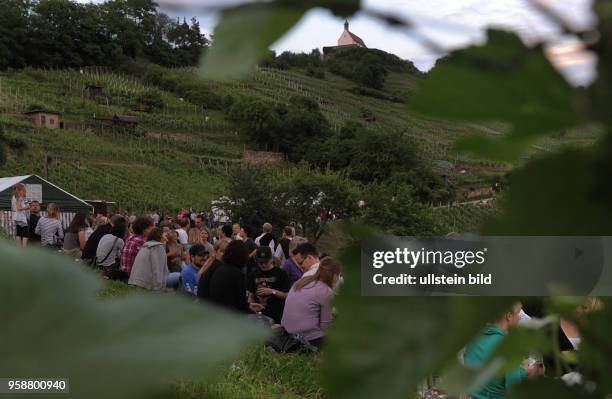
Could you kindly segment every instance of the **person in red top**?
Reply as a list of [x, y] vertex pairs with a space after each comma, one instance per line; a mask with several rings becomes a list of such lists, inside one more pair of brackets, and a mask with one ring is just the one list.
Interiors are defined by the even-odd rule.
[[128, 238], [121, 252], [120, 259], [120, 270], [123, 274], [126, 280], [130, 275], [134, 261], [141, 247], [146, 241], [148, 235], [155, 226], [152, 218], [148, 216], [140, 216], [133, 222], [132, 227], [133, 235]]

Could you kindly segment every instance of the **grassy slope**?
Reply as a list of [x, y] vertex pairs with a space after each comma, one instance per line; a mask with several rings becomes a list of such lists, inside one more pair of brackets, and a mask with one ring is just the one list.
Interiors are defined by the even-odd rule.
[[[0, 74], [0, 119], [7, 127], [7, 131], [26, 140], [30, 147], [23, 156], [10, 156], [7, 165], [0, 169], [0, 175], [43, 173], [43, 152], [47, 152], [52, 160], [49, 170], [49, 179], [83, 198], [116, 201], [120, 209], [176, 208], [187, 205], [205, 208], [212, 199], [222, 195], [225, 184], [224, 170], [227, 163], [238, 161], [246, 144], [233, 126], [225, 121], [223, 112], [202, 110], [170, 93], [163, 92], [165, 108], [150, 114], [132, 112], [133, 103], [140, 93], [149, 89], [134, 78], [91, 71], [25, 71]], [[467, 175], [451, 174], [454, 181], [471, 186], [478, 185], [508, 170], [508, 165], [491, 162], [476, 162], [464, 157], [458, 158], [449, 154], [450, 143], [457, 138], [478, 131], [493, 135], [503, 133], [503, 126], [448, 123], [416, 115], [401, 103], [355, 94], [349, 91], [356, 84], [329, 73], [322, 79], [311, 78], [299, 71], [281, 71], [261, 68], [246, 80], [222, 83], [201, 82], [220, 95], [251, 95], [281, 102], [296, 94], [316, 98], [334, 128], [338, 129], [348, 120], [363, 120], [362, 112], [365, 108], [374, 114], [376, 121], [367, 123], [371, 130], [400, 131], [415, 141], [424, 160], [448, 159], [466, 167]], [[99, 135], [87, 130], [33, 130], [20, 114], [30, 104], [38, 104], [64, 112], [63, 120], [71, 122], [90, 121], [93, 115], [137, 114], [148, 133], [145, 137], [130, 137], [124, 134]], [[411, 91], [419, 82], [413, 75], [392, 73], [380, 94], [392, 96]], [[541, 149], [555, 148], [564, 143], [589, 143], [597, 132], [568, 132], [562, 140], [547, 139]], [[91, 82], [102, 85], [109, 101], [101, 104], [82, 98], [83, 87]], [[196, 69], [174, 69], [167, 72], [181, 78], [196, 73]]]
[[[173, 388], [159, 397], [165, 399], [177, 398], [184, 399], [207, 398], [214, 399], [254, 399], [277, 398], [297, 399], [318, 398], [323, 397], [323, 392], [318, 380], [321, 359], [317, 357], [293, 354], [278, 354], [270, 351], [260, 346], [250, 348], [232, 362], [221, 366], [215, 378], [207, 379], [177, 381]], [[104, 289], [98, 294], [101, 300], [129, 295], [135, 291], [125, 284], [113, 281], [106, 281]]]

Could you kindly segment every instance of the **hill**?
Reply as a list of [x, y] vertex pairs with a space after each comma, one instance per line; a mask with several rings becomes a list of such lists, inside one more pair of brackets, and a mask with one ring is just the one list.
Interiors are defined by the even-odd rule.
[[[7, 175], [32, 173], [44, 175], [46, 169], [48, 178], [84, 198], [117, 202], [119, 208], [138, 211], [152, 208], [175, 209], [183, 206], [208, 207], [211, 200], [223, 194], [226, 186], [225, 173], [229, 165], [239, 162], [243, 151], [249, 144], [233, 123], [227, 120], [225, 101], [232, 101], [242, 96], [250, 96], [285, 104], [291, 96], [298, 95], [315, 100], [335, 132], [349, 121], [359, 121], [372, 131], [400, 132], [415, 144], [420, 158], [433, 167], [435, 161], [450, 161], [442, 172], [459, 188], [471, 188], [489, 184], [509, 170], [509, 165], [478, 161], [449, 153], [450, 144], [456, 139], [474, 132], [503, 135], [503, 128], [490, 124], [486, 126], [464, 125], [425, 118], [410, 111], [403, 101], [418, 84], [422, 76], [411, 72], [392, 70], [386, 76], [384, 87], [374, 90], [327, 71], [322, 78], [309, 76], [307, 68], [279, 69], [260, 67], [246, 79], [220, 83], [199, 80], [197, 68], [165, 68], [154, 66], [158, 79], [148, 78], [132, 70], [130, 75], [105, 68], [83, 68], [79, 70], [50, 70], [28, 69], [0, 74], [0, 121], [8, 135], [25, 141], [27, 148], [22, 154], [11, 153], [0, 174]], [[66, 130], [36, 129], [21, 113], [32, 106], [61, 111]], [[96, 128], [96, 118], [131, 114], [139, 119], [139, 128], [135, 134]], [[549, 141], [549, 148], [568, 141], [590, 141], [590, 135], [568, 133], [561, 139]], [[94, 100], [86, 98], [85, 88], [90, 85], [102, 86], [103, 94]], [[151, 112], [142, 112], [142, 103], [153, 104]]]

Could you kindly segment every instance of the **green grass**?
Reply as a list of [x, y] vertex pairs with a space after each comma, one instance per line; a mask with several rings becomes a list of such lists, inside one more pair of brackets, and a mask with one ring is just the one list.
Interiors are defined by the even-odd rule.
[[[277, 398], [297, 399], [320, 398], [324, 396], [322, 388], [319, 382], [319, 373], [321, 362], [320, 356], [315, 356], [292, 354], [278, 354], [259, 345], [245, 350], [242, 355], [230, 362], [220, 367], [216, 375], [209, 379], [176, 381], [175, 385], [162, 395], [163, 398], [188, 399], [204, 398], [217, 399], [254, 399]], [[134, 294], [137, 290], [119, 282], [113, 281], [105, 281], [104, 289], [99, 293], [100, 300], [106, 300]]]

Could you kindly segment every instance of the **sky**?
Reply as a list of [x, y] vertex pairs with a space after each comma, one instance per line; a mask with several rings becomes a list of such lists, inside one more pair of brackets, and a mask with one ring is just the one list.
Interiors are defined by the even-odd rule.
[[[542, 40], [547, 45], [547, 53], [553, 62], [572, 84], [586, 85], [595, 78], [596, 57], [583, 49], [575, 39], [562, 35], [557, 27], [551, 21], [532, 6], [532, 1], [538, 1], [550, 7], [564, 19], [569, 25], [578, 30], [591, 30], [597, 21], [590, 9], [592, 0], [428, 0], [424, 1], [408, 0], [362, 0], [362, 9], [391, 14], [412, 22], [411, 30], [392, 27], [363, 11], [350, 18], [350, 31], [360, 36], [368, 47], [381, 49], [413, 62], [420, 70], [427, 71], [434, 65], [436, 60], [447, 52], [473, 44], [484, 42], [486, 27], [500, 27], [517, 32], [528, 46]], [[323, 9], [311, 9], [294, 28], [271, 47], [277, 51], [308, 52], [312, 49], [335, 45], [343, 29], [344, 20]], [[235, 3], [242, 3], [246, 0], [157, 0], [164, 12], [176, 17], [198, 17], [204, 34], [211, 35], [218, 20], [215, 9]], [[424, 45], [422, 38], [435, 43], [444, 52], [437, 52]]]

